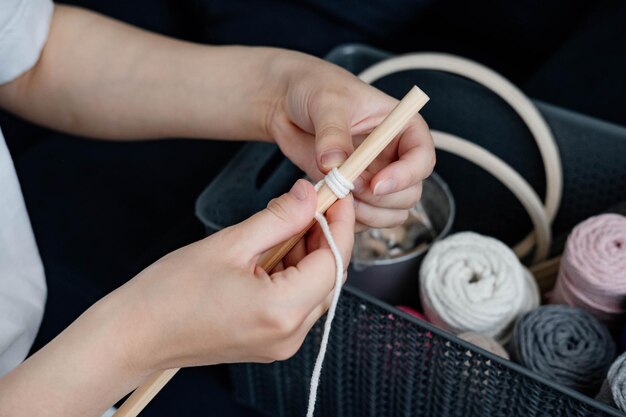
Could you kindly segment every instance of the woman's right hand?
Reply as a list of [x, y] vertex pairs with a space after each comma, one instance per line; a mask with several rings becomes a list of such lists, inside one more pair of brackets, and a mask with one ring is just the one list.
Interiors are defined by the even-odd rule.
[[[286, 258], [279, 271], [269, 274], [256, 265], [261, 254], [304, 229], [313, 220], [317, 199], [313, 185], [300, 179], [289, 192], [270, 202], [266, 209], [243, 222], [169, 254], [147, 268], [118, 291], [117, 301], [133, 306], [134, 324], [129, 326], [129, 363], [140, 369], [159, 369], [208, 364], [250, 361], [265, 362], [289, 358], [297, 351], [309, 330], [329, 306], [334, 285], [335, 267], [334, 259], [322, 233], [315, 229]], [[330, 227], [347, 266], [351, 254], [354, 232], [354, 210], [351, 196], [338, 202], [326, 212]]]

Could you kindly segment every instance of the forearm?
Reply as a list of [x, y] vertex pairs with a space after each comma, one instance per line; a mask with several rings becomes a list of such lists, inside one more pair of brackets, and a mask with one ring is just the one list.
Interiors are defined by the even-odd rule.
[[138, 317], [124, 317], [125, 310], [113, 295], [102, 300], [86, 312], [54, 340], [10, 373], [0, 379], [0, 415], [5, 416], [79, 417], [100, 416], [108, 408], [130, 391], [142, 383], [150, 371], [138, 369], [130, 358], [130, 347], [139, 336], [131, 327]]
[[164, 137], [210, 137], [228, 139], [266, 139], [265, 122], [275, 96], [270, 90], [272, 71], [268, 71], [276, 55], [284, 52], [267, 48], [225, 47], [211, 47], [176, 40], [144, 31], [86, 10], [57, 5], [48, 40], [40, 59], [32, 69], [16, 80], [0, 88], [0, 106], [36, 123], [78, 135], [117, 139], [130, 139]]

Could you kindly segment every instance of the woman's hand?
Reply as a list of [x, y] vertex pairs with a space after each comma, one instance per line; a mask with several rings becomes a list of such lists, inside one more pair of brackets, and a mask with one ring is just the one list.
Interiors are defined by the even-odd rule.
[[[334, 259], [323, 235], [314, 228], [309, 234], [307, 240], [294, 248], [276, 273], [269, 274], [256, 265], [261, 254], [304, 229], [312, 221], [316, 207], [316, 192], [310, 183], [299, 179], [290, 192], [270, 202], [267, 209], [239, 224], [171, 253], [146, 269], [123, 288], [129, 301], [133, 300], [141, 316], [135, 334], [141, 335], [140, 344], [131, 356], [140, 368], [152, 367], [156, 369], [242, 361], [265, 362], [288, 358], [297, 351], [311, 327], [328, 308], [331, 299], [335, 273]], [[354, 229], [354, 208], [349, 197], [337, 202], [327, 213], [330, 227], [347, 265], [351, 254]]]
[[[336, 66], [304, 54], [284, 51], [277, 54], [270, 71], [269, 86], [275, 89], [275, 99], [267, 115], [266, 126], [266, 136], [274, 139], [285, 154], [314, 180], [319, 180], [333, 167], [340, 165], [353, 151], [358, 144], [381, 122], [397, 103], [395, 99], [364, 83], [353, 75]], [[388, 227], [400, 224], [406, 220], [408, 209], [417, 203], [421, 195], [421, 181], [430, 175], [435, 163], [434, 147], [427, 125], [418, 114], [399, 137], [394, 140], [355, 183], [356, 220], [365, 225], [375, 227]]]
[[[300, 179], [290, 192], [272, 201], [266, 209], [247, 220], [163, 257], [126, 284], [95, 304], [50, 343], [0, 380], [0, 414], [18, 417], [37, 415], [75, 417], [98, 416], [157, 370], [187, 366], [245, 361], [266, 362], [288, 358], [297, 351], [311, 327], [329, 307], [335, 282], [335, 262], [323, 236], [314, 226], [305, 240], [294, 248], [277, 271], [269, 274], [255, 264], [262, 253], [301, 231], [312, 221], [316, 207], [316, 192], [310, 183]], [[330, 227], [347, 266], [354, 237], [354, 211], [351, 196], [334, 204], [326, 213]]]

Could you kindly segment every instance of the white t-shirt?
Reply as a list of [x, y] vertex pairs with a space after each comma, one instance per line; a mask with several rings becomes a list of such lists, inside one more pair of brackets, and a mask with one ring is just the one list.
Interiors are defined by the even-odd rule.
[[[46, 287], [43, 267], [37, 248], [12, 160], [0, 130], [0, 377], [8, 372], [25, 359], [31, 347], [39, 328], [43, 314], [46, 295]], [[0, 0], [0, 84], [12, 81], [33, 66], [37, 61], [47, 37], [53, 10], [52, 0]]]

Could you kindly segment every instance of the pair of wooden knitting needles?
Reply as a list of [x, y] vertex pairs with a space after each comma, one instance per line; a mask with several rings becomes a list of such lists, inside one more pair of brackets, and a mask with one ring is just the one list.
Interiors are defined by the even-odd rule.
[[[414, 85], [406, 95], [380, 125], [376, 127], [362, 143], [338, 169], [344, 178], [351, 182], [355, 181], [393, 139], [401, 132], [412, 117], [426, 104], [429, 99], [425, 93]], [[128, 398], [114, 415], [114, 417], [136, 417], [143, 409], [176, 373], [180, 369], [169, 369], [155, 373]], [[258, 264], [266, 271], [270, 272], [307, 232], [308, 228], [297, 235], [264, 253], [260, 258]], [[324, 213], [337, 199], [336, 195], [325, 185], [317, 191], [317, 212]]]

